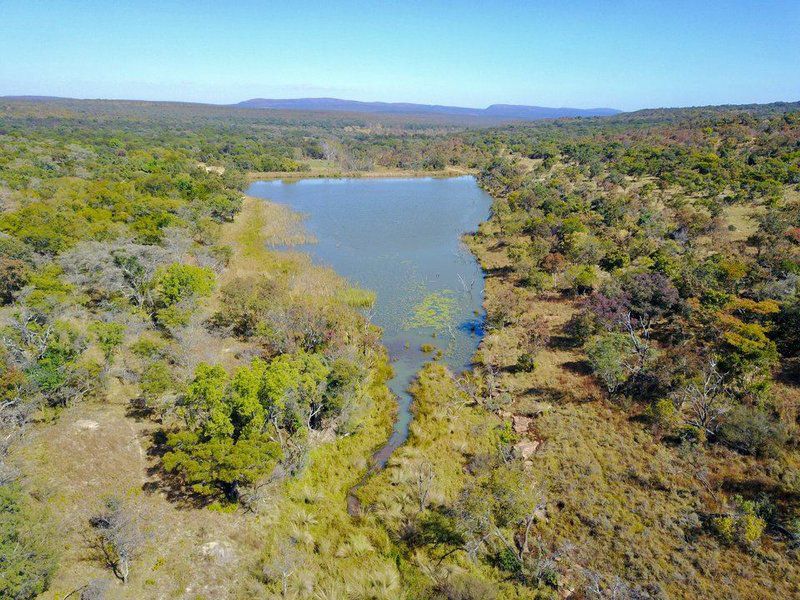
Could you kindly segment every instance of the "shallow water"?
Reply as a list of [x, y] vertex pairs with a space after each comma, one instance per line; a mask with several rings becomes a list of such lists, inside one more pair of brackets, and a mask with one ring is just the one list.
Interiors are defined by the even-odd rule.
[[[329, 266], [357, 286], [375, 291], [378, 299], [370, 313], [371, 320], [383, 329], [383, 343], [388, 348], [395, 374], [389, 385], [398, 398], [398, 413], [392, 438], [375, 456], [375, 466], [382, 467], [391, 454], [407, 437], [411, 419], [409, 386], [418, 370], [434, 355], [422, 352], [421, 344], [432, 343], [443, 352], [441, 359], [456, 373], [468, 368], [482, 334], [484, 277], [475, 259], [461, 241], [462, 234], [473, 230], [489, 216], [491, 198], [479, 188], [472, 177], [455, 178], [329, 179], [254, 182], [247, 191], [249, 195], [284, 204], [306, 216], [306, 227], [318, 242], [295, 248], [310, 254], [317, 263]], [[438, 328], [417, 326], [413, 321], [419, 305], [432, 294], [439, 294], [452, 309]]]

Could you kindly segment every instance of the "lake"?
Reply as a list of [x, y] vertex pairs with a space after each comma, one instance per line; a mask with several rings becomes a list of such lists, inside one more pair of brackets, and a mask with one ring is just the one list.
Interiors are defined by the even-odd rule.
[[263, 181], [252, 183], [247, 194], [286, 205], [306, 216], [305, 226], [318, 242], [294, 248], [309, 253], [315, 262], [329, 266], [356, 286], [372, 290], [378, 295], [370, 314], [371, 321], [383, 329], [383, 342], [389, 352], [395, 374], [389, 385], [398, 398], [399, 409], [392, 438], [375, 456], [376, 466], [383, 466], [393, 450], [406, 440], [411, 419], [409, 386], [418, 370], [437, 353], [422, 351], [422, 344], [433, 344], [442, 353], [440, 359], [456, 373], [468, 368], [482, 335], [484, 282], [482, 272], [476, 260], [461, 240], [464, 233], [476, 230], [479, 224], [489, 217], [491, 197], [480, 189], [472, 177], [452, 178], [310, 179], [294, 181]]

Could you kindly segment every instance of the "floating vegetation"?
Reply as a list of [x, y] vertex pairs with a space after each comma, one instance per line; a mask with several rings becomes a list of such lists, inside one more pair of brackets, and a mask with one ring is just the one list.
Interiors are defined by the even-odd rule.
[[452, 321], [456, 312], [457, 306], [456, 301], [453, 297], [454, 292], [447, 290], [430, 293], [425, 296], [421, 302], [414, 306], [412, 315], [405, 325], [410, 329], [432, 329], [434, 333], [450, 330]]

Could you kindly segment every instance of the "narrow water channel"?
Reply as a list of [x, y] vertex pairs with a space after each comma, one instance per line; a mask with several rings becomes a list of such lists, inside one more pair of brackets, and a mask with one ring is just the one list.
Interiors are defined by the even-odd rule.
[[[331, 267], [355, 285], [377, 292], [377, 300], [369, 318], [383, 330], [383, 344], [387, 347], [395, 374], [388, 384], [398, 400], [398, 413], [391, 438], [374, 456], [370, 472], [383, 467], [393, 451], [407, 439], [412, 415], [408, 388], [418, 370], [440, 350], [440, 359], [456, 373], [468, 368], [482, 335], [484, 282], [481, 268], [461, 240], [464, 233], [475, 230], [489, 215], [491, 198], [479, 188], [472, 177], [453, 178], [311, 179], [292, 181], [262, 181], [253, 183], [247, 191], [249, 195], [284, 204], [306, 216], [306, 227], [318, 242], [295, 248], [311, 255], [316, 262]], [[433, 344], [436, 350], [423, 352], [423, 344]]]

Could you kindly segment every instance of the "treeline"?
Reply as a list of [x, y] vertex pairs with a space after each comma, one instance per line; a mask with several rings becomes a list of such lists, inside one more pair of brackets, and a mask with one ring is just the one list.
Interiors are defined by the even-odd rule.
[[[8, 136], [22, 135], [27, 140], [41, 139], [45, 144], [55, 131], [69, 131], [72, 139], [116, 151], [128, 152], [153, 146], [177, 149], [212, 167], [223, 167], [252, 172], [303, 172], [309, 169], [308, 160], [327, 160], [343, 172], [364, 171], [386, 168], [436, 171], [449, 166], [476, 167], [484, 155], [459, 137], [464, 125], [447, 119], [403, 117], [392, 115], [350, 115], [339, 113], [298, 113], [287, 111], [232, 109], [224, 107], [170, 103], [146, 103], [115, 101], [80, 101], [51, 99], [40, 102], [4, 99], [0, 116], [0, 132]], [[68, 154], [47, 167], [69, 172], [72, 162]], [[29, 166], [17, 176], [36, 173], [36, 166]]]

